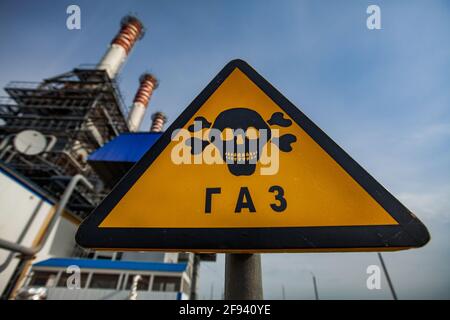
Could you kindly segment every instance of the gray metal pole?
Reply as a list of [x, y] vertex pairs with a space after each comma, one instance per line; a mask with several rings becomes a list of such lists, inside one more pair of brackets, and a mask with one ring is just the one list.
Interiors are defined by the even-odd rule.
[[225, 273], [225, 300], [262, 300], [263, 298], [262, 280], [261, 269], [261, 258], [260, 254], [226, 254]]
[[38, 245], [31, 247], [27, 247], [20, 244], [8, 241], [4, 239], [0, 239], [0, 248], [20, 253], [24, 256], [33, 256], [40, 251], [45, 244], [54, 226], [64, 210], [77, 184], [80, 182], [84, 183], [88, 188], [93, 189], [93, 185], [83, 176], [79, 174], [73, 176], [70, 181], [63, 194], [60, 201], [57, 205], [57, 209], [52, 218], [49, 224], [46, 229], [44, 234]]
[[[42, 204], [45, 202], [42, 200], [40, 200], [38, 205], [34, 209], [32, 214], [17, 240], [16, 242], [19, 243], [24, 239], [35, 218], [42, 207]], [[0, 273], [2, 273], [9, 265], [14, 258], [15, 254], [15, 252], [10, 252], [6, 260], [0, 266]]]
[[390, 289], [392, 295], [394, 300], [398, 300], [397, 296], [395, 291], [391, 280], [386, 266], [382, 257], [381, 253], [377, 253], [379, 258], [384, 272]]
[[317, 287], [316, 278], [314, 274], [312, 274], [313, 283], [314, 287], [315, 297], [316, 300], [319, 300], [318, 291]]
[[197, 285], [198, 275], [200, 263], [200, 257], [198, 254], [194, 254], [193, 259], [193, 265], [191, 282], [190, 293], [190, 299], [193, 300], [198, 300]]

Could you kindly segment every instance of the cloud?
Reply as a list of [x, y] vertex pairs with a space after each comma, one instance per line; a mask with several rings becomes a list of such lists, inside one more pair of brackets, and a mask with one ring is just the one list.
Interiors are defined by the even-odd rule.
[[415, 131], [411, 137], [413, 143], [418, 144], [426, 144], [438, 142], [440, 141], [448, 143], [450, 142], [448, 139], [450, 138], [450, 123], [436, 123], [426, 126]]
[[401, 202], [405, 204], [408, 208], [414, 212], [420, 213], [420, 217], [429, 220], [436, 220], [440, 221], [445, 220], [445, 222], [450, 222], [450, 186], [448, 186], [434, 191], [426, 193], [422, 192], [418, 193], [406, 192], [397, 194], [397, 197]]

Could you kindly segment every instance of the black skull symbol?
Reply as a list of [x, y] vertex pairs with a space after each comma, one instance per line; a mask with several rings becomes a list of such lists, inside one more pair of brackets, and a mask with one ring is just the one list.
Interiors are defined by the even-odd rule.
[[[219, 150], [223, 160], [226, 162], [229, 170], [233, 175], [239, 176], [243, 175], [247, 176], [253, 174], [256, 168], [256, 164], [265, 145], [271, 139], [271, 131], [269, 126], [257, 112], [246, 108], [233, 108], [221, 112], [217, 117], [211, 128], [216, 130], [210, 132], [209, 141]], [[227, 137], [226, 129], [231, 129], [233, 134]], [[221, 131], [221, 135], [213, 134]], [[265, 136], [259, 136], [262, 132]]]
[[275, 112], [267, 122], [256, 111], [246, 108], [232, 108], [221, 112], [216, 118], [213, 124], [202, 116], [198, 116], [194, 119], [194, 123], [187, 128], [191, 132], [198, 132], [206, 129], [210, 129], [207, 139], [200, 139], [197, 137], [192, 137], [186, 140], [186, 145], [190, 147], [192, 155], [197, 155], [203, 152], [209, 144], [213, 144], [222, 158], [226, 163], [231, 174], [238, 176], [247, 176], [252, 175], [255, 171], [257, 163], [260, 159], [264, 146], [269, 142], [283, 152], [292, 152], [292, 146], [290, 145], [298, 140], [292, 133], [284, 134], [279, 137], [273, 137], [270, 126], [291, 127], [292, 121], [284, 116], [283, 112]]

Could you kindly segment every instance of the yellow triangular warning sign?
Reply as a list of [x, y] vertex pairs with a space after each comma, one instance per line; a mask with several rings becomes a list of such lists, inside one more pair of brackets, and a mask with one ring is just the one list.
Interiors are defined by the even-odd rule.
[[123, 179], [103, 202], [82, 224], [76, 240], [85, 247], [154, 250], [169, 250], [234, 252], [394, 250], [424, 245], [430, 237], [424, 225], [367, 173], [324, 133], [245, 62], [235, 59], [225, 67]]

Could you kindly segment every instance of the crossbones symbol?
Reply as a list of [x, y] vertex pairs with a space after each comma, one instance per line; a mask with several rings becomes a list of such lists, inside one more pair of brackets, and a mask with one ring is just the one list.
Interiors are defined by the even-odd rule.
[[[283, 152], [288, 152], [292, 151], [292, 143], [296, 142], [297, 138], [291, 134], [285, 134], [279, 137], [273, 137], [271, 127], [272, 126], [288, 127], [292, 125], [292, 121], [285, 118], [282, 112], [273, 113], [270, 119], [266, 122], [256, 111], [246, 108], [233, 108], [222, 111], [215, 119], [214, 123], [209, 122], [206, 118], [201, 116], [194, 119], [194, 123], [200, 122], [202, 126], [189, 125], [188, 131], [193, 132], [204, 129], [215, 129], [210, 131], [207, 140], [196, 138], [191, 138], [185, 142], [191, 149], [191, 154], [200, 154], [208, 145], [213, 144], [219, 151], [222, 158], [227, 164], [230, 173], [237, 176], [248, 176], [254, 173], [264, 147], [268, 143], [274, 144]], [[202, 147], [197, 149], [193, 147], [196, 144]]]

